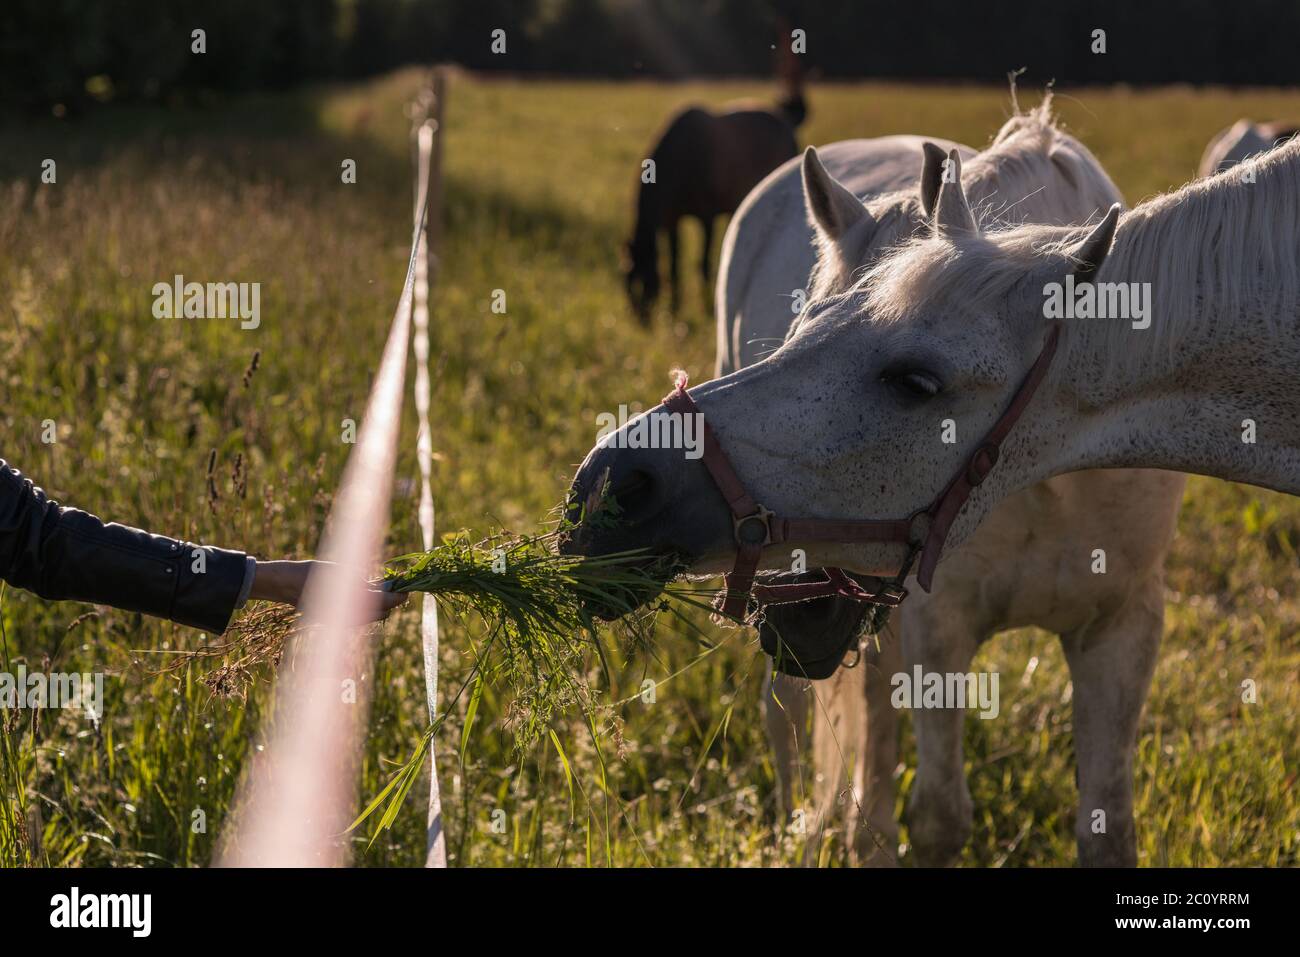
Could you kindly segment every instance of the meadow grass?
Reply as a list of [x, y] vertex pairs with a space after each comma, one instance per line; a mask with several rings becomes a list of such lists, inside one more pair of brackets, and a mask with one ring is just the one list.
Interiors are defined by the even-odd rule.
[[[422, 76], [412, 69], [369, 82], [169, 111], [139, 108], [0, 129], [1, 454], [58, 498], [118, 521], [272, 557], [311, 555], [347, 454], [343, 420], [359, 418], [405, 267], [411, 197], [408, 126], [402, 110]], [[495, 527], [530, 533], [557, 502], [597, 432], [597, 412], [656, 403], [678, 365], [703, 382], [713, 365], [713, 324], [694, 270], [680, 318], [660, 313], [648, 332], [630, 320], [617, 273], [637, 169], [656, 130], [678, 105], [772, 95], [767, 84], [611, 84], [457, 78], [448, 104], [446, 244], [432, 302], [434, 485], [440, 530]], [[759, 704], [764, 664], [752, 634], [712, 629], [702, 612], [695, 622], [664, 621], [651, 648], [610, 637], [573, 663], [617, 709], [621, 730], [576, 708], [551, 716], [548, 732], [519, 754], [510, 723], [514, 692], [488, 680], [464, 687], [485, 627], [474, 615], [443, 615], [442, 671], [450, 712], [437, 738], [452, 865], [792, 865], [808, 840], [778, 820]], [[1297, 757], [1300, 502], [1252, 489], [1193, 479], [1169, 566], [1166, 638], [1139, 736], [1136, 785], [1140, 861], [1147, 864], [1296, 864], [1300, 851]], [[214, 697], [200, 679], [224, 658], [167, 669], [174, 652], [216, 642], [194, 631], [105, 608], [49, 603], [7, 588], [0, 608], [5, 668], [108, 672], [105, 719], [97, 729], [73, 711], [0, 713], [0, 864], [197, 866], [209, 862], [249, 749], [261, 747], [273, 676], [265, 671], [245, 702]], [[1072, 864], [1074, 780], [1068, 669], [1052, 636], [1025, 630], [989, 642], [973, 667], [1004, 674], [1001, 720], [967, 722], [967, 761], [977, 826], [962, 861], [970, 866]], [[1300, 113], [1294, 92], [1058, 90], [1057, 108], [1133, 201], [1190, 179], [1206, 140], [1239, 117], [1288, 118]], [[985, 145], [1009, 111], [1004, 88], [862, 84], [816, 86], [803, 143], [912, 131]], [[427, 727], [416, 609], [398, 612], [375, 638], [369, 733], [356, 801], [359, 813], [409, 759]], [[196, 280], [262, 282], [262, 326], [152, 319], [150, 287], [179, 273]], [[416, 865], [424, 859], [424, 811], [417, 796], [376, 836], [356, 830], [354, 860], [365, 865]], [[406, 424], [388, 555], [412, 552], [418, 544], [414, 414]], [[908, 743], [899, 770], [900, 812], [908, 795], [914, 754]], [[58, 185], [38, 184], [44, 158], [57, 159]], [[340, 184], [343, 159], [357, 160], [358, 184]], [[696, 627], [717, 639], [717, 650], [701, 656]], [[1241, 703], [1244, 679], [1257, 683], [1258, 704]], [[506, 291], [506, 314], [489, 309], [495, 289]], [[44, 420], [54, 420], [58, 442], [41, 442]], [[820, 855], [829, 864], [845, 859], [833, 842]], [[687, 262], [697, 256], [698, 232], [688, 231]]]

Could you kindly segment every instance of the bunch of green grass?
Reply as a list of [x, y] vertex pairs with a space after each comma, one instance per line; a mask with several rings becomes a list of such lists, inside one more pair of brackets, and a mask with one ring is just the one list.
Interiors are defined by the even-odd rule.
[[461, 611], [473, 610], [485, 620], [496, 622], [518, 639], [539, 639], [551, 634], [594, 629], [593, 608], [607, 618], [631, 614], [661, 593], [663, 578], [674, 570], [666, 565], [644, 569], [644, 554], [632, 552], [592, 558], [561, 555], [553, 548], [557, 534], [509, 539], [489, 539], [475, 544], [464, 532], [445, 538], [442, 545], [427, 552], [417, 552], [390, 560], [385, 570], [384, 587], [395, 592], [421, 592], [432, 594]]
[[562, 531], [538, 536], [507, 539], [497, 537], [474, 543], [466, 532], [450, 536], [437, 549], [398, 557], [387, 565], [383, 587], [397, 592], [426, 592], [459, 614], [473, 613], [486, 624], [486, 637], [472, 648], [476, 671], [485, 681], [508, 686], [515, 698], [510, 721], [520, 751], [535, 743], [556, 712], [577, 704], [590, 711], [592, 696], [585, 682], [587, 651], [598, 655], [602, 673], [609, 674], [603, 648], [597, 637], [603, 618], [619, 631], [623, 641], [641, 650], [649, 649], [658, 613], [673, 610], [675, 601], [703, 607], [704, 602], [684, 586], [664, 586], [678, 570], [668, 558], [647, 565], [644, 552], [628, 552], [591, 558], [563, 555], [555, 548]]
[[466, 689], [472, 688], [462, 735], [462, 753], [474, 720], [484, 685], [505, 685], [513, 696], [507, 722], [521, 754], [546, 734], [567, 766], [567, 759], [550, 725], [558, 712], [577, 707], [593, 731], [603, 715], [613, 720], [613, 709], [589, 683], [591, 654], [597, 657], [606, 685], [610, 669], [598, 633], [603, 620], [618, 630], [624, 643], [645, 650], [651, 645], [656, 617], [665, 610], [684, 620], [683, 607], [710, 608], [708, 598], [687, 586], [666, 584], [679, 569], [670, 558], [647, 564], [644, 552], [627, 552], [592, 558], [562, 555], [555, 548], [563, 530], [538, 536], [509, 539], [498, 537], [474, 543], [466, 532], [447, 537], [439, 548], [395, 558], [387, 564], [383, 586], [393, 591], [429, 593], [458, 614], [473, 613], [486, 625], [485, 637], [473, 643], [474, 664], [468, 678], [448, 700], [408, 760], [354, 822], [354, 828], [383, 807], [371, 838], [391, 825], [419, 774], [432, 740]]

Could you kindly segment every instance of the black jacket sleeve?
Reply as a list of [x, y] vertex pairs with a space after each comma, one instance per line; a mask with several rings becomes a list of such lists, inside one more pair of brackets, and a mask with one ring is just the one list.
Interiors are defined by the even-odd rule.
[[50, 600], [75, 600], [103, 604], [160, 617], [218, 634], [226, 629], [242, 588], [246, 565], [244, 553], [178, 541], [119, 524], [103, 522], [94, 515], [53, 502], [27, 478], [0, 459], [0, 579]]

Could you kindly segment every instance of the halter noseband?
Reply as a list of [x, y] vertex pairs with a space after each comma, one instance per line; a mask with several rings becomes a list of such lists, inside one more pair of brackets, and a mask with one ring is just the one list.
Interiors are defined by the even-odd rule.
[[[755, 500], [746, 490], [700, 409], [688, 393], [685, 373], [679, 375], [674, 391], [662, 401], [667, 411], [699, 415], [703, 428], [702, 460], [731, 511], [737, 554], [731, 573], [726, 574], [721, 613], [736, 620], [751, 620], [750, 599], [758, 606], [792, 603], [832, 596], [893, 607], [899, 605], [908, 594], [903, 584], [919, 552], [918, 582], [927, 593], [950, 527], [975, 487], [981, 484], [997, 463], [1000, 447], [1034, 396], [1053, 360], [1059, 337], [1060, 323], [1053, 323], [1040, 352], [1003, 413], [976, 446], [951, 481], [929, 506], [904, 519], [876, 520], [797, 518], [780, 517]], [[826, 580], [768, 586], [754, 583], [764, 547], [789, 542], [900, 543], [908, 546], [907, 557], [894, 578], [880, 581], [876, 590], [866, 590], [840, 568], [825, 568]]]

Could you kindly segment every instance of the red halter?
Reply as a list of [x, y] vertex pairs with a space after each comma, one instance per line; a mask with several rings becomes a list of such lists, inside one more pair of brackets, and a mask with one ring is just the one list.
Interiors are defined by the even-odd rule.
[[[731, 510], [738, 554], [731, 572], [726, 575], [721, 613], [736, 620], [748, 620], [751, 596], [759, 607], [834, 596], [897, 607], [909, 593], [902, 585], [919, 551], [921, 558], [916, 580], [927, 593], [949, 530], [973, 489], [983, 482], [998, 460], [1000, 446], [1027, 407], [1050, 367], [1059, 339], [1060, 323], [1052, 324], [1041, 351], [1003, 413], [970, 454], [965, 463], [933, 503], [902, 520], [838, 520], [780, 517], [756, 501], [747, 491], [696, 404], [688, 394], [686, 374], [679, 375], [675, 390], [662, 401], [668, 412], [700, 415], [703, 426], [703, 462]], [[763, 547], [794, 541], [848, 543], [871, 542], [900, 543], [908, 545], [908, 556], [897, 574], [874, 591], [864, 589], [840, 568], [825, 568], [826, 581], [770, 585], [754, 585]]]

